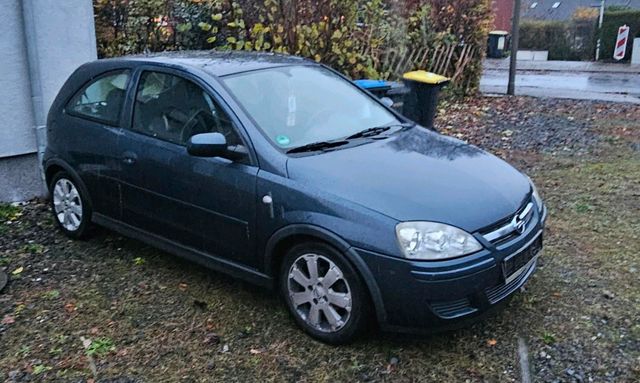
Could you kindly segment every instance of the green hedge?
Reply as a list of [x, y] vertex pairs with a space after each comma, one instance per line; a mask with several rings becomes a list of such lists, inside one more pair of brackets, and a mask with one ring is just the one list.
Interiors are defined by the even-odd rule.
[[549, 50], [549, 59], [556, 60], [565, 60], [569, 59], [570, 45], [565, 23], [558, 21], [524, 20], [520, 25], [520, 29], [519, 48], [525, 50]]
[[593, 58], [595, 43], [595, 34], [596, 20], [576, 19], [569, 21], [523, 20], [520, 26], [519, 48], [525, 50], [549, 50], [549, 60], [589, 60]]
[[[447, 75], [457, 74], [457, 78], [449, 87], [462, 94], [475, 92], [479, 83], [487, 36], [492, 21], [491, 0], [455, 0], [455, 7], [450, 0], [93, 0], [98, 51], [99, 57], [110, 57], [151, 51], [208, 49], [282, 52], [307, 57], [331, 66], [354, 78], [393, 78], [399, 75], [391, 70], [391, 62], [397, 57], [388, 52], [412, 52], [402, 56], [412, 60], [413, 52], [423, 51], [434, 57], [438, 47], [470, 47], [461, 58], [462, 48], [451, 50], [447, 57], [438, 61], [438, 70]], [[435, 66], [434, 59], [430, 60], [420, 65]]]
[[626, 24], [630, 27], [628, 43], [625, 56], [624, 61], [630, 60], [633, 41], [634, 37], [640, 37], [640, 10], [621, 10], [617, 9], [611, 10], [607, 9], [605, 12], [602, 29], [601, 59], [607, 61], [612, 61], [615, 44], [619, 27]]

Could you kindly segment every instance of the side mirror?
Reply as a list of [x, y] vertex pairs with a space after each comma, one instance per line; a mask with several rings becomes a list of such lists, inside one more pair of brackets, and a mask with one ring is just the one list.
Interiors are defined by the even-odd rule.
[[220, 133], [202, 133], [194, 135], [188, 140], [187, 147], [187, 151], [190, 155], [200, 157], [224, 157], [227, 152], [227, 144], [225, 136]]
[[394, 103], [394, 102], [391, 98], [387, 97], [383, 97], [381, 98], [380, 99], [381, 103], [388, 107], [392, 107]]

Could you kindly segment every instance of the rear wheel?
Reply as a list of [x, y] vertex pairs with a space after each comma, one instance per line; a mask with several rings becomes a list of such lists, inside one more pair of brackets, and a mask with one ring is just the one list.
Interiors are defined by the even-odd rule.
[[91, 210], [87, 202], [87, 198], [83, 194], [78, 186], [76, 181], [66, 172], [59, 172], [53, 178], [49, 187], [51, 198], [51, 206], [54, 217], [58, 225], [65, 235], [75, 239], [85, 237], [89, 230], [91, 218]]
[[315, 338], [330, 344], [341, 344], [353, 341], [365, 327], [369, 310], [368, 297], [360, 277], [355, 270], [338, 251], [323, 243], [307, 243], [295, 246], [286, 254], [282, 265], [280, 285], [282, 294], [290, 311], [298, 325], [306, 332]]

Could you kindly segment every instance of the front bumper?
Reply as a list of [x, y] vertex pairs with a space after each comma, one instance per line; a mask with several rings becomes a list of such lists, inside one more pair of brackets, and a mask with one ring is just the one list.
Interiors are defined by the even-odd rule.
[[[354, 249], [367, 266], [377, 285], [384, 311], [382, 327], [386, 329], [431, 332], [454, 328], [463, 325], [504, 302], [523, 286], [536, 269], [546, 215], [546, 208], [540, 213], [536, 212], [529, 226], [521, 235], [495, 245], [484, 240], [485, 249], [471, 255], [444, 261], [413, 261], [371, 252], [363, 249]], [[522, 254], [527, 251], [536, 251], [536, 256], [517, 266], [517, 273], [503, 271], [503, 261], [514, 258], [514, 254]], [[481, 236], [477, 233], [476, 237], [481, 241]]]

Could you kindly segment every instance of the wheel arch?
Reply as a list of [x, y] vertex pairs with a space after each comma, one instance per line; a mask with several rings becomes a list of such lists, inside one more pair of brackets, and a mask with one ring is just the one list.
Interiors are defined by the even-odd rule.
[[386, 313], [379, 288], [371, 272], [365, 263], [352, 246], [337, 234], [331, 231], [321, 227], [309, 224], [291, 224], [275, 232], [269, 239], [265, 248], [265, 261], [264, 268], [266, 274], [272, 276], [275, 285], [278, 279], [278, 271], [282, 260], [286, 251], [296, 244], [307, 241], [314, 240], [326, 243], [336, 248], [344, 257], [357, 271], [360, 275], [367, 289], [370, 298], [373, 303], [375, 312], [379, 324], [384, 324], [386, 321]]
[[91, 208], [93, 206], [91, 197], [86, 186], [77, 172], [69, 165], [65, 162], [61, 160], [57, 159], [51, 159], [45, 163], [44, 168], [45, 180], [47, 189], [50, 194], [49, 187], [54, 176], [59, 172], [63, 171], [69, 174], [73, 179], [77, 186], [84, 195]]

